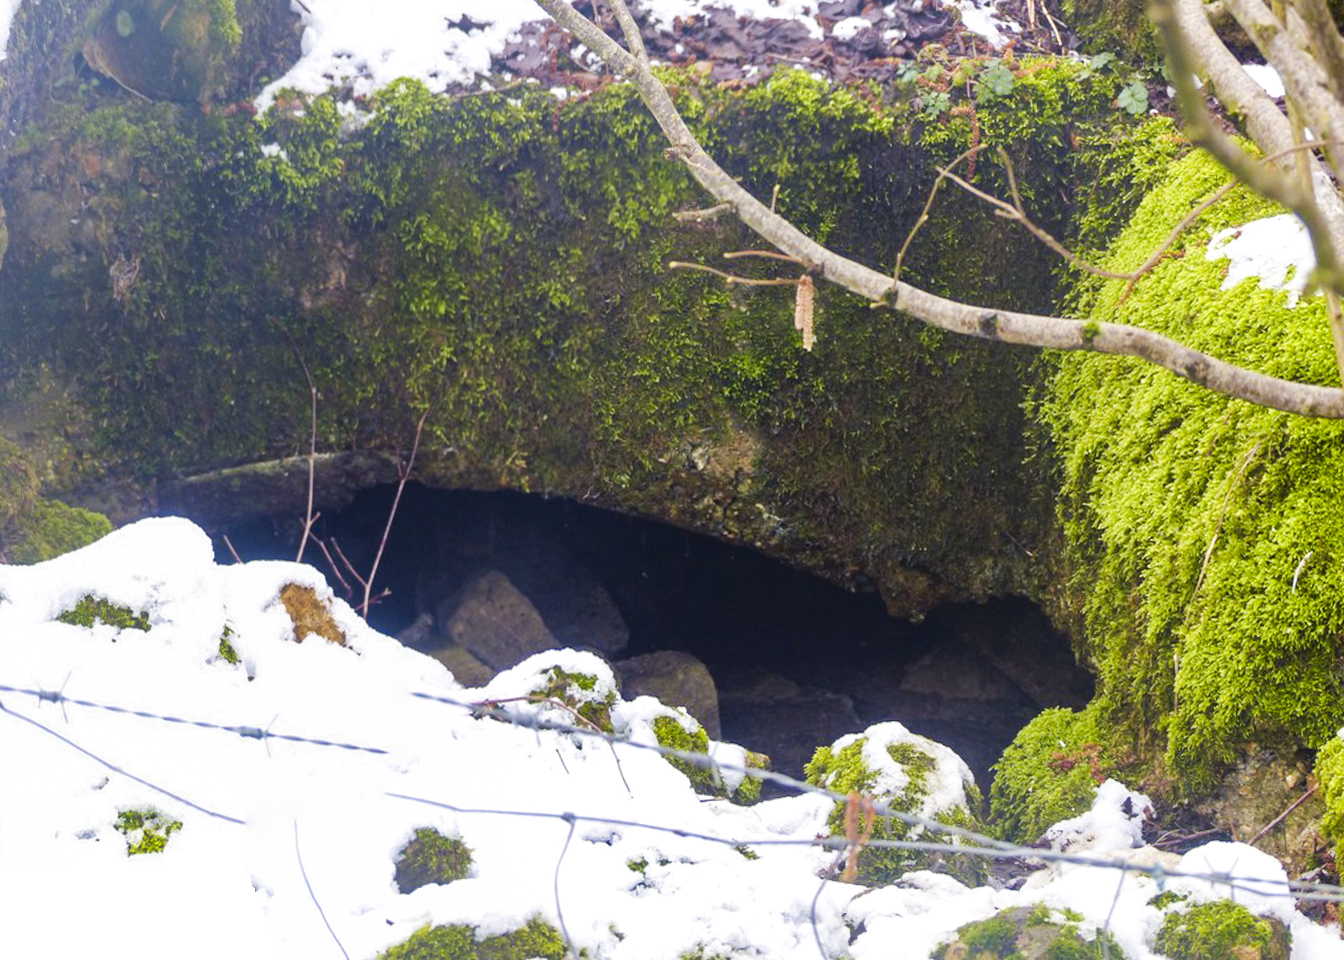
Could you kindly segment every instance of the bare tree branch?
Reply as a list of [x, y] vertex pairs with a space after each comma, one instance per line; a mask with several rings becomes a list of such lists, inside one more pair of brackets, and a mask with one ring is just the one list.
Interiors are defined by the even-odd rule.
[[[1130, 325], [1092, 322], [976, 306], [937, 296], [839, 255], [816, 242], [757, 200], [709, 157], [684, 122], [667, 91], [648, 65], [640, 62], [563, 0], [539, 0], [540, 5], [577, 39], [605, 61], [616, 72], [632, 82], [672, 146], [670, 153], [684, 163], [696, 181], [719, 201], [731, 204], [744, 224], [786, 254], [800, 261], [812, 275], [835, 283], [875, 304], [897, 309], [921, 321], [952, 332], [1009, 343], [1068, 350], [1083, 350], [1135, 356], [1159, 365], [1188, 380], [1224, 394], [1278, 410], [1302, 415], [1344, 418], [1344, 390], [1283, 380], [1239, 367], [1190, 348], [1161, 334]], [[1269, 148], [1277, 151], [1293, 145], [1286, 119], [1279, 114], [1285, 136]], [[1196, 0], [1174, 0], [1192, 4], [1201, 24], [1212, 33]], [[1154, 0], [1167, 5], [1167, 21], [1172, 20], [1172, 0]], [[623, 0], [608, 0], [613, 7], [623, 6]]]

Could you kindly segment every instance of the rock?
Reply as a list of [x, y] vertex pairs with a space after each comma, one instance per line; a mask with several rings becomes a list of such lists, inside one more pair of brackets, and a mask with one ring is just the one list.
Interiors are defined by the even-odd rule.
[[492, 670], [499, 671], [515, 665], [533, 654], [558, 647], [557, 639], [546, 626], [536, 608], [503, 572], [491, 569], [472, 577], [464, 587], [454, 612], [443, 626], [443, 637], [465, 648]]
[[755, 671], [733, 677], [720, 677], [719, 694], [721, 724], [725, 738], [770, 756], [775, 771], [801, 778], [804, 767], [818, 747], [830, 743], [842, 735], [863, 729], [865, 725], [856, 714], [849, 697], [810, 687], [803, 687], [778, 675], [763, 671]]
[[428, 652], [429, 655], [447, 667], [455, 679], [465, 687], [472, 688], [485, 686], [497, 673], [466, 649], [458, 644], [449, 644]]
[[660, 651], [619, 661], [615, 666], [621, 679], [621, 693], [626, 700], [642, 695], [654, 696], [668, 706], [685, 708], [701, 725], [712, 740], [721, 739], [721, 729], [718, 694], [713, 678], [701, 660], [687, 653], [676, 651]]

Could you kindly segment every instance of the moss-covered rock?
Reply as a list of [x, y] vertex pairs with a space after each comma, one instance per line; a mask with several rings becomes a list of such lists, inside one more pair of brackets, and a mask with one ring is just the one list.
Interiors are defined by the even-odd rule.
[[[949, 748], [908, 731], [900, 723], [890, 722], [869, 727], [863, 734], [844, 736], [828, 747], [819, 748], [805, 769], [808, 782], [837, 792], [871, 796], [874, 801], [894, 811], [966, 829], [978, 830], [979, 791], [966, 764]], [[872, 885], [892, 883], [909, 870], [936, 869], [973, 885], [984, 881], [985, 862], [976, 856], [888, 847], [863, 846], [858, 852], [853, 880]], [[888, 841], [917, 840], [961, 845], [962, 839], [890, 816], [877, 816], [871, 826], [870, 839]], [[827, 821], [832, 837], [861, 836], [868, 832], [861, 803], [852, 807], [839, 801]], [[853, 820], [853, 831], [847, 830], [847, 816]]]
[[28, 512], [10, 524], [4, 533], [5, 557], [12, 563], [28, 564], [41, 562], [90, 544], [111, 532], [112, 525], [106, 516], [83, 508], [73, 507], [56, 500], [39, 498]]
[[536, 917], [515, 931], [478, 940], [475, 927], [463, 924], [427, 927], [415, 933], [406, 941], [379, 954], [379, 960], [537, 960], [558, 960], [565, 955], [566, 945], [558, 930]]
[[1274, 918], [1257, 917], [1241, 905], [1230, 901], [1222, 900], [1173, 910], [1165, 919], [1154, 941], [1154, 949], [1174, 960], [1287, 960], [1291, 947], [1291, 935], [1282, 922]]
[[1081, 916], [1065, 911], [1053, 911], [1041, 905], [1034, 907], [1019, 907], [1007, 909], [988, 919], [971, 923], [959, 928], [953, 941], [940, 945], [933, 954], [933, 960], [1102, 960], [1106, 958], [1123, 958], [1124, 954], [1108, 934], [1100, 933], [1084, 936], [1080, 929]]
[[598, 732], [609, 734], [614, 733], [610, 710], [618, 698], [613, 679], [605, 677], [606, 682], [599, 684], [599, 678], [593, 674], [566, 671], [558, 665], [549, 669], [531, 691], [531, 698], [537, 700], [552, 700], [573, 711], [562, 721], [582, 726], [585, 722]]
[[[1337, 667], [1344, 627], [1344, 597], [1337, 587], [1344, 570], [1336, 545], [1344, 535], [1344, 424], [1285, 415], [1219, 396], [1141, 361], [1074, 354], [1060, 357], [1040, 408], [1063, 464], [1061, 511], [1085, 631], [1078, 649], [1100, 674], [1095, 721], [1113, 755], [1141, 767], [1159, 794], [1207, 790], [1235, 759], [1238, 745], [1254, 743], [1286, 752], [1325, 743], [1344, 720], [1344, 688]], [[1131, 291], [1123, 280], [1087, 283], [1081, 303], [1095, 320], [1134, 320], [1212, 354], [1266, 373], [1317, 384], [1339, 382], [1326, 320], [1319, 297], [1290, 306], [1284, 293], [1260, 287], [1253, 278], [1223, 291], [1227, 262], [1205, 256], [1213, 232], [1280, 211], [1239, 188], [1203, 215]], [[1104, 265], [1129, 271], [1149, 257], [1179, 220], [1229, 178], [1224, 170], [1203, 152], [1183, 158], [1141, 205]]]
[[1031, 843], [1041, 837], [1049, 826], [1090, 810], [1107, 766], [1093, 709], [1078, 711], [1058, 708], [1044, 711], [1019, 732], [995, 766], [995, 774], [990, 793], [990, 822], [997, 835], [1012, 842]]
[[397, 854], [394, 881], [400, 893], [407, 894], [428, 884], [445, 884], [465, 878], [468, 874], [472, 861], [471, 851], [459, 837], [447, 837], [434, 828], [416, 828], [413, 836]]
[[[657, 743], [661, 746], [687, 753], [704, 754], [706, 761], [703, 765], [677, 756], [665, 756], [666, 761], [686, 776], [697, 793], [728, 798], [736, 803], [749, 804], [759, 800], [762, 786], [761, 778], [735, 771], [725, 771], [709, 759], [710, 741], [703, 727], [683, 711], [655, 717], [652, 724]], [[769, 769], [770, 761], [765, 755], [744, 749], [742, 766], [747, 769]], [[720, 744], [721, 751], [717, 756], [722, 759], [723, 752], [738, 752], [730, 745]]]
[[[755, 242], [731, 221], [694, 226], [671, 216], [704, 200], [627, 86], [561, 102], [534, 88], [452, 99], [403, 82], [380, 92], [367, 126], [348, 129], [331, 98], [285, 98], [262, 120], [93, 92], [58, 98], [9, 153], [0, 186], [14, 237], [0, 277], [0, 403], [44, 406], [49, 395], [73, 398], [79, 413], [50, 459], [56, 494], [117, 478], [162, 477], [160, 502], [209, 520], [170, 478], [288, 455], [308, 437], [308, 396], [296, 348], [321, 389], [318, 449], [405, 450], [420, 411], [431, 408], [415, 472], [428, 484], [565, 493], [751, 544], [860, 588], [876, 584], [896, 614], [917, 616], [942, 599], [1043, 590], [1049, 570], [1029, 555], [1051, 536], [1050, 493], [1037, 463], [1028, 465], [1021, 401], [1032, 374], [1027, 352], [943, 336], [829, 289], [818, 291], [816, 351], [800, 349], [787, 291], [725, 287], [714, 277], [665, 267], [671, 259], [709, 263]], [[1138, 148], [1134, 121], [1113, 107], [1118, 77], [1068, 60], [1008, 61], [1015, 85], [1008, 96], [950, 83], [955, 69], [889, 99], [869, 88], [840, 89], [788, 71], [747, 92], [671, 75], [679, 103], [716, 156], [758, 196], [779, 191], [779, 209], [844, 253], [887, 266], [918, 216], [937, 168], [976, 142], [1007, 147], [1034, 218], [1066, 237], [1077, 211], [1068, 187]], [[1057, 287], [1052, 255], [971, 197], [944, 190], [901, 271], [935, 291], [1010, 307], [1047, 309]], [[984, 152], [974, 177], [985, 189], [1007, 191], [1006, 173], [993, 151]], [[948, 110], [932, 117], [915, 101], [945, 93]], [[302, 471], [292, 470], [293, 511], [302, 514]]]

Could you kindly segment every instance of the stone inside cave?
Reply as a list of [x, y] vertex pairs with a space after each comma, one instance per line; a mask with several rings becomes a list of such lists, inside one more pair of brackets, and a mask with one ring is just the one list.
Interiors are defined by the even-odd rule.
[[[558, 645], [592, 648], [615, 664], [626, 696], [647, 691], [689, 708], [714, 736], [769, 754], [776, 770], [798, 777], [816, 747], [880, 721], [895, 720], [954, 749], [968, 762], [982, 788], [987, 788], [993, 763], [1021, 726], [1047, 706], [1083, 707], [1092, 694], [1092, 676], [1075, 664], [1069, 643], [1031, 602], [1017, 598], [942, 606], [917, 625], [889, 617], [876, 593], [858, 594], [746, 548], [664, 524], [566, 501], [522, 494], [435, 490], [413, 483], [405, 489], [378, 572], [372, 624], [441, 660], [467, 685], [476, 685], [537, 649]], [[395, 488], [385, 485], [362, 492], [348, 508], [319, 517], [313, 533], [366, 575], [380, 542]], [[222, 530], [243, 559], [293, 558], [302, 525], [297, 518], [257, 518]], [[343, 564], [340, 572], [352, 589], [348, 596], [319, 548], [310, 542], [304, 559], [322, 569], [338, 594], [357, 606], [363, 591]], [[666, 695], [666, 683], [681, 684], [684, 696]]]

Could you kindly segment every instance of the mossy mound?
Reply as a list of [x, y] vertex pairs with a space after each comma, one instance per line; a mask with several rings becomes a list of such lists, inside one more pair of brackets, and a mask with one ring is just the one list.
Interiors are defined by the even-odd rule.
[[988, 919], [968, 924], [958, 929], [955, 940], [939, 946], [933, 954], [933, 960], [1099, 960], [1125, 957], [1109, 934], [1083, 935], [1079, 927], [1080, 916], [1068, 912], [1052, 911], [1042, 905], [1007, 909]]
[[[869, 727], [863, 734], [844, 736], [828, 747], [819, 748], [806, 767], [807, 782], [838, 792], [868, 796], [891, 810], [965, 829], [977, 830], [980, 795], [968, 768], [949, 748], [909, 732], [900, 723], [890, 722]], [[911, 870], [930, 869], [946, 873], [973, 886], [985, 881], [985, 862], [976, 856], [888, 847], [862, 846], [855, 861], [854, 881], [870, 885], [889, 884]], [[885, 841], [917, 840], [961, 845], [962, 839], [890, 816], [877, 816], [868, 827], [861, 804], [837, 803], [827, 822], [833, 837], [855, 836]]]
[[[1031, 590], [1049, 575], [1028, 556], [1050, 533], [1049, 489], [1028, 454], [1021, 403], [1032, 374], [1029, 352], [944, 336], [828, 288], [817, 292], [817, 350], [801, 349], [788, 290], [728, 287], [706, 273], [668, 269], [670, 259], [710, 264], [758, 243], [730, 220], [695, 226], [672, 215], [705, 202], [628, 86], [561, 101], [533, 88], [452, 98], [404, 81], [378, 93], [367, 126], [348, 126], [332, 98], [284, 98], [262, 119], [100, 94], [59, 99], [10, 151], [3, 176], [12, 239], [0, 277], [0, 402], [42, 404], [50, 386], [80, 409], [51, 469], [66, 490], [117, 477], [179, 476], [288, 455], [309, 437], [306, 363], [320, 390], [318, 449], [405, 450], [421, 410], [430, 409], [415, 472], [430, 485], [521, 489], [571, 495], [757, 545], [857, 586], [877, 582], [894, 611], [916, 616], [941, 599]], [[954, 84], [956, 63], [900, 92], [836, 88], [787, 70], [745, 92], [668, 74], [686, 118], [733, 175], [808, 231], [842, 252], [888, 268], [918, 218], [938, 167], [976, 143], [1006, 147], [1033, 218], [1063, 237], [1099, 197], [1100, 172], [1156, 150], [1114, 101], [1121, 79], [1070, 60], [971, 61], [968, 77], [998, 67], [1012, 77], [1011, 93], [991, 95], [984, 84]], [[902, 265], [902, 275], [939, 292], [1012, 308], [1047, 309], [1057, 289], [1053, 255], [972, 197], [945, 189]], [[1007, 172], [993, 149], [977, 159], [976, 185], [1006, 194]], [[937, 92], [947, 103], [937, 114], [915, 104]], [[756, 277], [783, 268], [761, 263], [738, 267]]]
[[611, 734], [614, 730], [611, 717], [611, 709], [618, 699], [610, 676], [600, 685], [597, 675], [578, 672], [570, 672], [556, 666], [549, 669], [531, 692], [531, 698], [540, 701], [551, 700], [568, 708], [562, 722], [582, 727], [587, 724], [600, 733]]
[[539, 919], [533, 919], [519, 929], [509, 933], [477, 940], [475, 927], [467, 925], [442, 925], [423, 928], [406, 941], [379, 954], [379, 960], [559, 960], [565, 955], [566, 945], [558, 930]]
[[990, 824], [998, 837], [1026, 845], [1040, 838], [1051, 825], [1089, 811], [1096, 796], [1098, 783], [1107, 765], [1101, 745], [1102, 737], [1096, 725], [1095, 710], [1076, 711], [1061, 708], [1043, 711], [1018, 733], [995, 766], [995, 777], [990, 790]]
[[445, 884], [465, 878], [468, 874], [472, 861], [471, 851], [460, 838], [446, 836], [434, 828], [417, 828], [412, 838], [397, 855], [394, 881], [400, 893], [407, 894], [428, 884]]
[[10, 524], [4, 535], [5, 557], [12, 563], [29, 564], [41, 562], [90, 544], [111, 532], [112, 525], [106, 516], [83, 508], [73, 507], [56, 500], [39, 498], [28, 512]]
[[1336, 844], [1336, 860], [1344, 863], [1344, 738], [1337, 734], [1320, 748], [1316, 757], [1315, 770], [1327, 811], [1322, 819], [1322, 831]]
[[1173, 960], [1287, 960], [1291, 947], [1291, 935], [1282, 922], [1274, 918], [1257, 917], [1243, 906], [1229, 901], [1217, 901], [1175, 910], [1167, 916], [1154, 941], [1154, 949]]
[[[1291, 416], [1226, 399], [1141, 361], [1076, 354], [1059, 357], [1038, 411], [1051, 432], [1062, 466], [1061, 518], [1085, 631], [1078, 649], [1100, 675], [1095, 720], [1113, 754], [1137, 765], [1158, 792], [1198, 792], [1211, 786], [1247, 741], [1291, 750], [1325, 743], [1344, 720], [1344, 681], [1337, 668], [1344, 625], [1344, 553], [1344, 424]], [[1131, 292], [1124, 281], [1087, 282], [1080, 299], [1090, 318], [1142, 322], [1191, 346], [1265, 373], [1312, 383], [1339, 383], [1326, 318], [1318, 297], [1289, 308], [1285, 293], [1261, 288], [1253, 278], [1222, 291], [1228, 263], [1204, 256], [1213, 232], [1282, 211], [1239, 188], [1201, 217]], [[1149, 257], [1179, 220], [1229, 178], [1208, 155], [1196, 151], [1178, 162], [1143, 203], [1103, 264], [1114, 270], [1131, 270]]]

